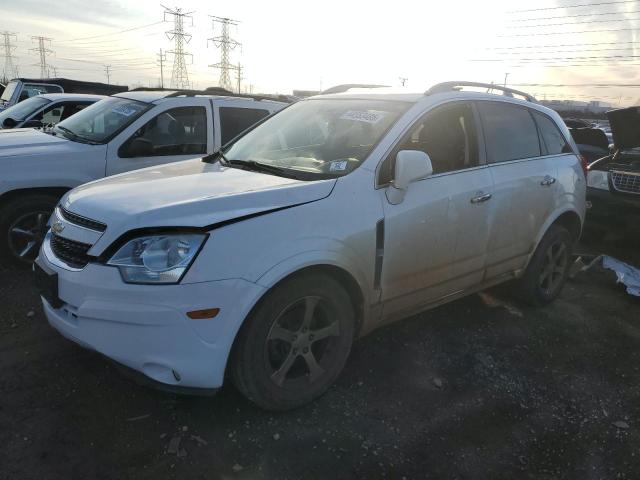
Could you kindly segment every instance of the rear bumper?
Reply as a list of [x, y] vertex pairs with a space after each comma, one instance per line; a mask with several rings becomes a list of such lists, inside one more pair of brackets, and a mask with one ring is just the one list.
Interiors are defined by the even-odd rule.
[[[222, 385], [229, 353], [238, 330], [252, 306], [263, 293], [265, 288], [241, 279], [174, 285], [132, 285], [123, 283], [117, 268], [92, 264], [79, 271], [66, 270], [48, 261], [43, 249], [37, 262], [58, 275], [58, 294], [62, 305], [56, 309], [43, 298], [43, 308], [49, 323], [65, 337], [84, 347], [94, 350], [172, 390], [197, 389], [216, 389]], [[191, 320], [185, 312], [209, 308], [220, 308], [219, 314], [211, 319]]]

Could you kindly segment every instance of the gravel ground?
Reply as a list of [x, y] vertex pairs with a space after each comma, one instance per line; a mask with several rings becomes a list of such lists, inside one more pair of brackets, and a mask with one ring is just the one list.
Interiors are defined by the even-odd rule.
[[[581, 275], [567, 285], [560, 299], [545, 309], [531, 309], [510, 299], [508, 285], [449, 304], [384, 328], [355, 343], [348, 365], [335, 386], [314, 404], [286, 414], [265, 413], [247, 402], [229, 385], [214, 397], [177, 396], [135, 385], [101, 357], [65, 340], [46, 324], [28, 271], [0, 271], [0, 446], [0, 479], [144, 479], [173, 478], [208, 479], [431, 478], [480, 479], [639, 478], [640, 464], [640, 303], [612, 281], [610, 274], [597, 271]], [[580, 251], [608, 252], [640, 266], [637, 235], [614, 238], [591, 238]]]

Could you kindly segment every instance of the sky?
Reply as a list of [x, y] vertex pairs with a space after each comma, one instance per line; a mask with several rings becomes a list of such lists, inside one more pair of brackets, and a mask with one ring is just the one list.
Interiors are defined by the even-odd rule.
[[[230, 60], [243, 66], [242, 90], [265, 93], [291, 93], [293, 89], [319, 90], [343, 83], [370, 83], [399, 86], [404, 82], [407, 88], [419, 92], [442, 80], [464, 80], [503, 83], [507, 73], [507, 84], [546, 99], [600, 100], [616, 105], [638, 104], [640, 88], [621, 86], [594, 87], [598, 84], [617, 85], [640, 84], [640, 64], [636, 28], [640, 26], [640, 1], [597, 0], [497, 0], [444, 2], [396, 0], [392, 2], [324, 0], [312, 3], [296, 1], [183, 1], [163, 4], [192, 14], [185, 21], [185, 31], [192, 36], [186, 48], [194, 57], [187, 57], [189, 77], [194, 89], [218, 85], [220, 70], [208, 66], [220, 62], [220, 50], [206, 39], [220, 35], [220, 26], [212, 26], [211, 15], [236, 19], [239, 24], [230, 28], [231, 37], [243, 44], [232, 51]], [[14, 59], [21, 76], [40, 76], [37, 56], [31, 49], [38, 45], [31, 37], [37, 35], [52, 38], [46, 45], [52, 52], [46, 60], [58, 76], [106, 82], [105, 65], [110, 65], [110, 82], [132, 86], [156, 86], [160, 83], [159, 50], [170, 50], [174, 47], [165, 32], [173, 28], [171, 21], [164, 23], [164, 9], [158, 1], [87, 0], [67, 0], [63, 3], [46, 0], [0, 0], [0, 31], [16, 32]], [[168, 53], [164, 71], [165, 86], [170, 86], [173, 57]], [[0, 57], [0, 77], [5, 61]]]

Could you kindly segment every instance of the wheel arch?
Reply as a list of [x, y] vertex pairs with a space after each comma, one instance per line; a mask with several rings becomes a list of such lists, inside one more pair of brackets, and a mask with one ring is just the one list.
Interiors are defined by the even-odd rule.
[[575, 245], [579, 239], [582, 231], [583, 223], [582, 218], [576, 210], [570, 209], [566, 209], [557, 212], [549, 217], [541, 229], [531, 248], [524, 271], [529, 264], [539, 245], [543, 237], [552, 226], [559, 225], [568, 230], [573, 240], [573, 244]]
[[72, 188], [69, 187], [32, 187], [28, 188], [21, 188], [7, 191], [1, 194], [0, 195], [0, 209], [9, 202], [22, 196], [31, 195], [48, 195], [60, 198]]
[[305, 275], [322, 274], [330, 276], [338, 281], [345, 289], [352, 300], [356, 321], [355, 331], [357, 338], [366, 320], [367, 311], [365, 307], [366, 303], [365, 293], [361, 286], [353, 275], [343, 267], [330, 263], [316, 263], [314, 264], [306, 265], [282, 275], [275, 279], [254, 303], [249, 310], [247, 314], [240, 324], [237, 330], [229, 352], [225, 368], [225, 378], [227, 377], [232, 364], [232, 361], [241, 332], [246, 324], [247, 320], [260, 305], [271, 291], [281, 285], [285, 282], [297, 277]]

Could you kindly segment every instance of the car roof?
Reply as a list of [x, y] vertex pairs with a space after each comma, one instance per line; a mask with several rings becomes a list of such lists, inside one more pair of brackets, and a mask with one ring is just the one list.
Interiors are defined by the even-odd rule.
[[[176, 98], [181, 98], [182, 96], [179, 91], [155, 90], [145, 90], [141, 91], [132, 91], [124, 92], [113, 95], [115, 97], [124, 98], [139, 101], [146, 103], [152, 103], [161, 101], [165, 99]], [[262, 102], [264, 101], [277, 104], [286, 104], [276, 99], [264, 98], [253, 98], [244, 96], [222, 95], [218, 95], [196, 94], [198, 95], [185, 94], [184, 96], [208, 98], [215, 100], [231, 100], [236, 101], [241, 100], [253, 102]]]
[[63, 93], [48, 93], [39, 95], [37, 96], [42, 97], [52, 101], [69, 100], [93, 100], [97, 101], [107, 97], [103, 95], [85, 94]]

